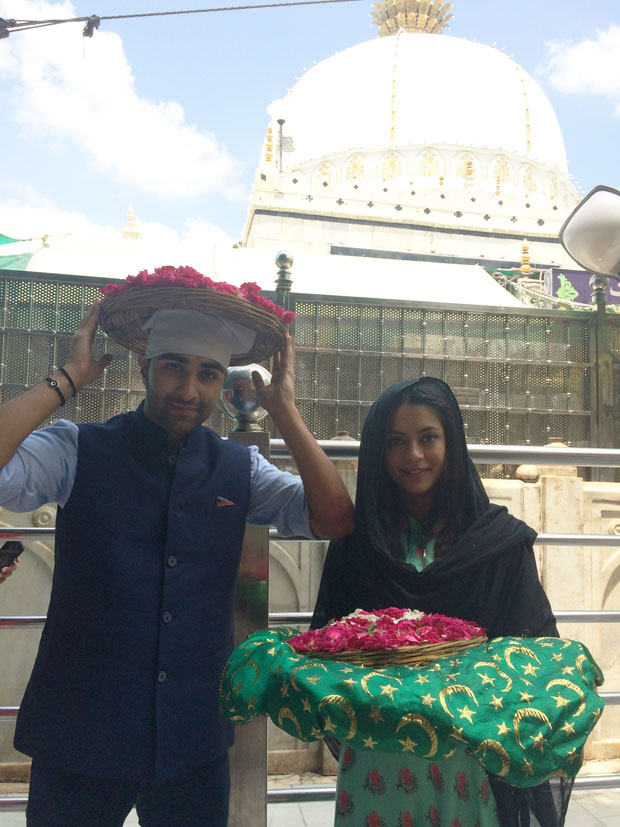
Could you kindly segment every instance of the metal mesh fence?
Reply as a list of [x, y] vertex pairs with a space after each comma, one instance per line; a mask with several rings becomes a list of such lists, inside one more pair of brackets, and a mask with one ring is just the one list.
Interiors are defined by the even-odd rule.
[[[296, 313], [296, 393], [299, 410], [315, 437], [327, 440], [343, 430], [358, 439], [369, 407], [385, 387], [400, 379], [425, 375], [440, 377], [452, 386], [462, 406], [469, 441], [498, 444], [544, 444], [555, 436], [574, 446], [589, 446], [595, 375], [592, 339], [593, 314], [523, 308], [506, 310], [421, 305], [349, 298], [337, 299], [292, 294], [292, 308]], [[67, 359], [72, 335], [86, 308], [99, 294], [100, 279], [4, 272], [0, 274], [0, 402], [10, 399], [47, 376]], [[84, 389], [62, 409], [62, 416], [77, 422], [100, 421], [135, 407], [144, 396], [137, 358], [98, 333], [94, 348], [96, 356], [111, 351], [116, 358], [95, 386]], [[620, 319], [614, 319], [613, 353], [615, 398], [620, 403]], [[209, 424], [221, 433], [228, 433], [234, 423], [218, 410]], [[616, 436], [620, 436], [620, 417], [616, 417]]]

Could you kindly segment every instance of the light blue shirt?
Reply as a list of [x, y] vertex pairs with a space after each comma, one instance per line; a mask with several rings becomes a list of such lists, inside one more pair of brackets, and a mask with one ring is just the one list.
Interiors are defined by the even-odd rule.
[[[55, 502], [64, 507], [70, 496], [76, 475], [79, 427], [67, 420], [61, 419], [51, 426], [34, 432], [25, 439], [14, 456], [0, 471], [0, 504], [12, 512], [23, 512], [33, 510], [48, 502]], [[304, 494], [303, 484], [300, 478], [288, 472], [282, 471], [267, 461], [258, 451], [257, 446], [250, 446], [250, 495], [247, 522], [259, 525], [275, 525], [281, 536], [299, 535], [312, 539], [319, 539], [311, 532], [308, 506]]]

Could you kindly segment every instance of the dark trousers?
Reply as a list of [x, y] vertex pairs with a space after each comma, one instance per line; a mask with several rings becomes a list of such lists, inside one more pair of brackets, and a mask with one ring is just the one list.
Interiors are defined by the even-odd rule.
[[143, 784], [126, 780], [76, 774], [63, 771], [34, 758], [32, 764], [29, 798], [26, 814], [28, 827], [121, 827], [132, 808], [136, 807], [140, 825], [147, 827], [226, 827], [228, 819], [229, 777], [228, 754], [187, 773], [156, 783]]

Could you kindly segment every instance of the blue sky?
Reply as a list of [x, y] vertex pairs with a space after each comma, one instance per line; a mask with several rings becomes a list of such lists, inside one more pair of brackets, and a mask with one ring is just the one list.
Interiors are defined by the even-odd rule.
[[[12, 34], [0, 42], [0, 139], [3, 167], [0, 179], [0, 232], [21, 236], [74, 231], [86, 227], [122, 227], [130, 203], [142, 224], [159, 233], [183, 238], [240, 238], [251, 184], [268, 119], [266, 107], [284, 95], [306, 68], [340, 50], [377, 36], [370, 20], [371, 2], [351, 2], [321, 6], [104, 21], [92, 39], [82, 39], [80, 23]], [[503, 47], [541, 84], [553, 104], [564, 135], [571, 174], [584, 194], [599, 183], [620, 187], [620, 2], [613, 0], [454, 0], [449, 34]], [[137, 13], [202, 7], [192, 0], [65, 0], [0, 0], [0, 17], [22, 19]]]

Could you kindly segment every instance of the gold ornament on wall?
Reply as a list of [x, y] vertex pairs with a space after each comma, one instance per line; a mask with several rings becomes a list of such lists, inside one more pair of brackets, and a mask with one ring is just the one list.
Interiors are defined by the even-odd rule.
[[358, 154], [351, 156], [347, 164], [345, 174], [346, 180], [357, 180], [365, 177], [365, 171], [364, 158]]
[[381, 168], [383, 181], [399, 177], [402, 172], [402, 157], [395, 152], [390, 152], [383, 160]]
[[419, 166], [419, 170], [421, 174], [429, 177], [438, 174], [440, 171], [440, 163], [437, 154], [431, 149], [427, 149], [422, 155]]

